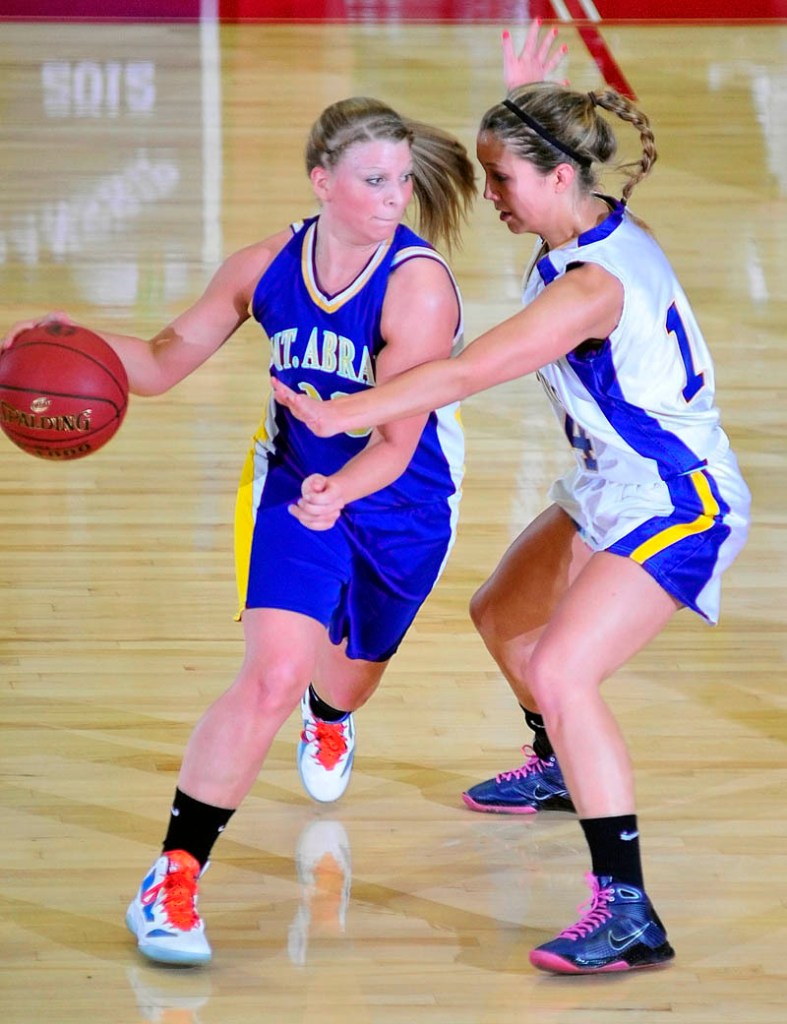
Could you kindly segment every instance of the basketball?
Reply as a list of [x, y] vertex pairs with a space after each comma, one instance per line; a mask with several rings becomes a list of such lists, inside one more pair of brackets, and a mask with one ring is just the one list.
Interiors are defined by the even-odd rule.
[[128, 406], [128, 381], [124, 366], [114, 351], [103, 339], [82, 326], [53, 321], [22, 331], [0, 355], [0, 428], [13, 443], [28, 454], [50, 461], [68, 461], [88, 456], [101, 448], [115, 435], [123, 420]]

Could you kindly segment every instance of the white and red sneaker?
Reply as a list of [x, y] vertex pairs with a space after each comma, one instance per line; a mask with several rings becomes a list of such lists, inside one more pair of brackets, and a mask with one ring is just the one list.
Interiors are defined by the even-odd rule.
[[297, 752], [298, 771], [303, 785], [308, 795], [318, 802], [333, 802], [339, 799], [349, 784], [353, 762], [355, 742], [355, 730], [353, 717], [350, 712], [337, 722], [325, 722], [312, 713], [308, 689], [301, 701], [303, 727]]
[[164, 853], [155, 863], [142, 882], [139, 891], [128, 907], [125, 920], [129, 930], [136, 936], [140, 953], [157, 962], [191, 965], [206, 963], [211, 959], [212, 953], [205, 935], [204, 924], [197, 911], [198, 893], [198, 879], [201, 873], [199, 862], [185, 850], [175, 850]]

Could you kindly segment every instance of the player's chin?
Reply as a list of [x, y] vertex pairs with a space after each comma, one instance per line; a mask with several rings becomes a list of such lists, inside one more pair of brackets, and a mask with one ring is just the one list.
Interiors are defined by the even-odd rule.
[[509, 214], [501, 217], [501, 219], [509, 231], [511, 233], [517, 235], [527, 233], [527, 228], [518, 220]]

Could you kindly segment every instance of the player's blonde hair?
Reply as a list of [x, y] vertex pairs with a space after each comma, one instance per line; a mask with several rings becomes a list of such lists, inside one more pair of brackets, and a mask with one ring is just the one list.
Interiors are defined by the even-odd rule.
[[[657, 158], [654, 136], [647, 116], [611, 87], [599, 92], [579, 93], [556, 84], [541, 82], [519, 87], [511, 91], [507, 100], [492, 107], [483, 116], [479, 130], [494, 134], [519, 157], [528, 161], [545, 175], [561, 163], [570, 162], [577, 168], [580, 187], [589, 193], [598, 187], [600, 169], [611, 163], [617, 152], [617, 141], [612, 127], [596, 108], [601, 107], [633, 125], [639, 133], [642, 149], [641, 159], [617, 167], [627, 178], [622, 191], [623, 199], [628, 200], [634, 187], [648, 175]], [[526, 123], [527, 119], [534, 121], [536, 126]]]
[[307, 173], [320, 166], [333, 169], [351, 146], [360, 143], [379, 140], [408, 141], [413, 161], [413, 188], [418, 210], [418, 232], [435, 244], [444, 242], [449, 250], [460, 243], [461, 229], [476, 193], [475, 170], [465, 148], [458, 139], [438, 128], [403, 117], [386, 104], [368, 97], [352, 97], [333, 104], [325, 109], [312, 127], [306, 146], [305, 155]]

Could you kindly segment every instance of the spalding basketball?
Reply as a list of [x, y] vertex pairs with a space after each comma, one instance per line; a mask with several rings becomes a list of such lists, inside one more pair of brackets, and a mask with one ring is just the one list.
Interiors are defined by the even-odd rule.
[[128, 406], [128, 381], [124, 366], [112, 348], [101, 337], [81, 326], [53, 321], [22, 331], [5, 350], [0, 351], [0, 427], [12, 442], [27, 453], [51, 461], [66, 461], [85, 457], [103, 447], [119, 429]]

